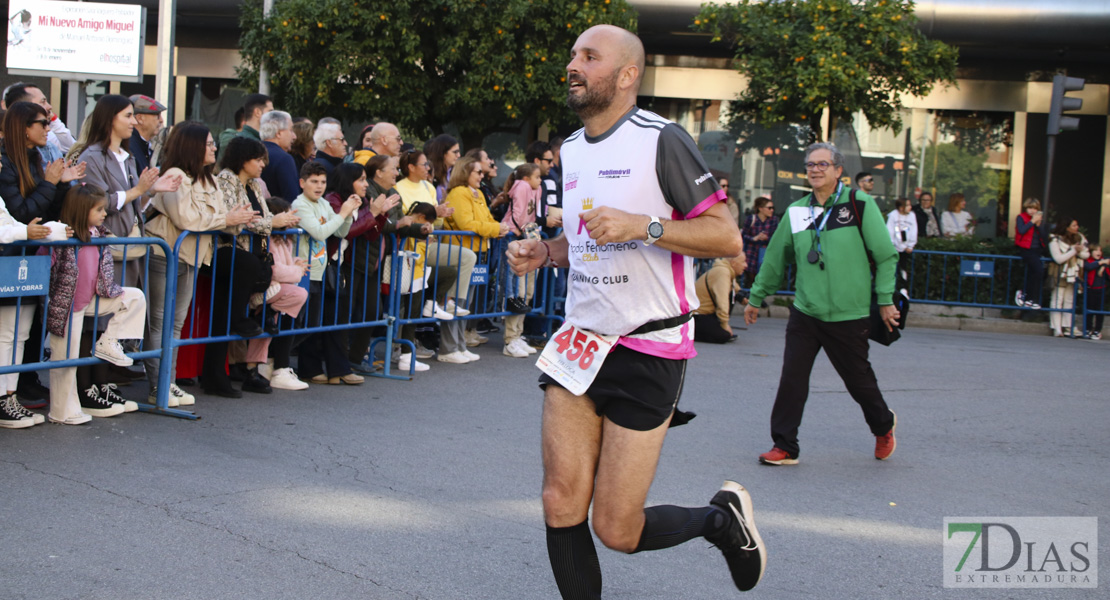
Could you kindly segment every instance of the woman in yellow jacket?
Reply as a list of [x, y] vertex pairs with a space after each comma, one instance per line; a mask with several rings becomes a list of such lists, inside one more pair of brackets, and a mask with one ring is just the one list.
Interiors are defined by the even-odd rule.
[[463, 157], [455, 166], [448, 184], [448, 192], [444, 202], [454, 209], [454, 213], [445, 220], [445, 228], [450, 230], [471, 231], [478, 235], [470, 236], [451, 236], [446, 243], [467, 247], [476, 253], [487, 251], [489, 247], [489, 239], [504, 237], [510, 230], [508, 224], [498, 222], [491, 214], [486, 204], [485, 198], [479, 189], [483, 176], [483, 171], [479, 162], [471, 157]]
[[[455, 211], [445, 219], [444, 228], [450, 230], [473, 232], [475, 235], [450, 236], [444, 243], [469, 249], [476, 253], [484, 252], [490, 249], [489, 239], [503, 237], [509, 233], [509, 226], [494, 219], [479, 188], [484, 175], [481, 165], [474, 157], [463, 157], [455, 165], [448, 183], [448, 192], [443, 202]], [[467, 351], [461, 321], [444, 322], [440, 344], [444, 346], [438, 359], [443, 362], [470, 362], [476, 360], [476, 354]], [[469, 281], [461, 281], [459, 285], [469, 285]], [[460, 291], [458, 297], [470, 297]]]

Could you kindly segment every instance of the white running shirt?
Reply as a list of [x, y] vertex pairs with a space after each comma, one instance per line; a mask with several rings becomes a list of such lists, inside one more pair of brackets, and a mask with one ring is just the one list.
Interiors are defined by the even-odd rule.
[[[592, 139], [581, 129], [567, 138], [562, 148], [564, 228], [570, 263], [566, 319], [577, 327], [603, 334], [624, 336], [646, 323], [690, 313], [698, 306], [692, 258], [634, 241], [597, 247], [578, 215], [588, 209], [608, 206], [628, 212], [675, 220], [692, 219], [726, 197], [707, 167], [692, 139], [680, 126], [649, 111], [634, 108], [605, 133]], [[643, 353], [677, 360], [695, 356], [692, 320], [680, 326], [636, 336], [620, 338], [619, 344]]]

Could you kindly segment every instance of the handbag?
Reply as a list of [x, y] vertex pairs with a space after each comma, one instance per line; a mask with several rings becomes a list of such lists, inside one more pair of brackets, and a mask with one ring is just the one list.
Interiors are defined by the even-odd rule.
[[[124, 261], [124, 251], [126, 248], [126, 257], [128, 261], [145, 257], [149, 246], [141, 244], [114, 244], [109, 246], [110, 251], [114, 260], [119, 261]], [[127, 237], [132, 238], [138, 238], [143, 236], [137, 218]], [[108, 237], [119, 237], [109, 233]]]
[[[408, 294], [423, 288], [412, 290], [415, 265], [419, 257], [419, 253], [412, 251], [399, 251], [401, 276], [398, 285], [401, 294]], [[392, 285], [392, 265], [395, 260], [391, 259], [384, 261], [382, 280], [383, 286], [388, 285]]]
[[885, 346], [889, 346], [902, 337], [900, 330], [905, 328], [910, 308], [909, 299], [899, 291], [895, 291], [892, 295], [892, 303], [900, 314], [900, 320], [898, 326], [889, 330], [881, 315], [874, 283], [877, 269], [872, 253], [869, 249], [862, 231], [862, 218], [856, 205], [856, 189], [851, 189], [850, 194], [850, 205], [856, 218], [856, 224], [870, 265], [872, 276], [872, 286], [871, 303], [869, 319], [869, 338]]

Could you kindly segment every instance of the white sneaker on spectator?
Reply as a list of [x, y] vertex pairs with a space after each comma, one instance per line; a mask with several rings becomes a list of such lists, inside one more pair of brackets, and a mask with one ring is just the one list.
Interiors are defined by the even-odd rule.
[[[410, 364], [413, 360], [411, 353], [405, 353], [400, 355], [398, 362], [398, 369], [402, 371], [408, 371], [410, 367]], [[414, 371], [419, 372], [428, 371], [431, 367], [425, 363], [416, 360], [415, 362]]]
[[[179, 407], [179, 399], [171, 392], [168, 397], [167, 406], [169, 408]], [[147, 402], [152, 405], [157, 404], [157, 389], [152, 387], [148, 395]]]
[[470, 311], [462, 307], [456, 305], [454, 299], [448, 299], [445, 304], [445, 311], [453, 315], [462, 316], [466, 316], [470, 314]]
[[192, 395], [184, 391], [173, 382], [170, 386], [170, 396], [177, 399], [177, 404], [181, 406], [189, 406], [195, 404], [195, 397]]
[[30, 412], [19, 404], [14, 394], [0, 397], [0, 427], [4, 428], [15, 429], [31, 427], [37, 424], [35, 419], [26, 413]]
[[467, 347], [476, 347], [489, 341], [488, 337], [480, 335], [476, 330], [465, 330], [464, 336]]
[[57, 419], [53, 417], [49, 417], [49, 421], [53, 423], [67, 425], [78, 425], [87, 423], [92, 420], [92, 416], [83, 412], [79, 412], [78, 414], [69, 416], [64, 419]]
[[526, 358], [529, 356], [527, 352], [520, 348], [517, 343], [520, 339], [516, 339], [507, 344], [503, 348], [503, 353], [504, 355], [516, 358]]
[[438, 320], [454, 320], [454, 315], [445, 311], [437, 304], [432, 300], [427, 300], [421, 315], [427, 318], [431, 318], [433, 317]]
[[518, 338], [515, 342], [517, 343], [520, 349], [524, 351], [529, 355], [535, 354], [539, 351], [534, 348], [526, 342], [525, 342], [523, 338]]
[[468, 357], [461, 352], [455, 351], [457, 352], [448, 353], [444, 354], [442, 353], [437, 356], [437, 360], [440, 362], [459, 364], [464, 364], [472, 361]]
[[307, 389], [309, 384], [299, 380], [292, 368], [285, 368], [274, 370], [270, 379], [270, 385], [272, 388], [297, 391]]
[[257, 365], [257, 369], [260, 376], [269, 381], [273, 375], [274, 371], [273, 367], [274, 363], [273, 359], [269, 359], [266, 363], [260, 363]]
[[115, 365], [123, 367], [129, 367], [135, 362], [125, 354], [122, 347], [117, 339], [102, 336], [96, 343], [94, 354], [95, 356]]
[[462, 354], [471, 362], [475, 362], [480, 360], [480, 355], [477, 354], [464, 349], [459, 351]]

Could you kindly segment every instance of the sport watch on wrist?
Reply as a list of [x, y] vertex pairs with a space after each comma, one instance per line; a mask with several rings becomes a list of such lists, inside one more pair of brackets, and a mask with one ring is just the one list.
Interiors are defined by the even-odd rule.
[[649, 246], [653, 244], [661, 238], [664, 232], [664, 228], [659, 218], [653, 216], [647, 228], [647, 237], [644, 245]]

